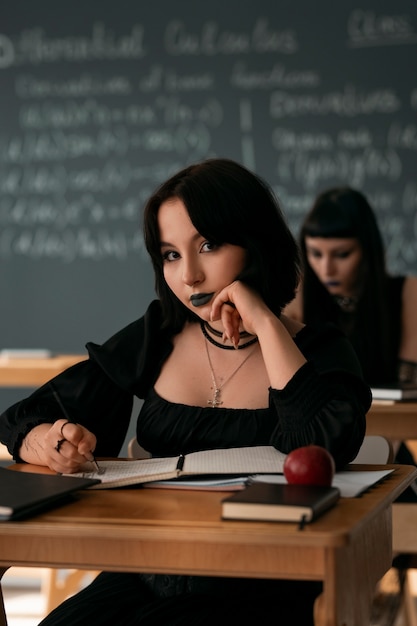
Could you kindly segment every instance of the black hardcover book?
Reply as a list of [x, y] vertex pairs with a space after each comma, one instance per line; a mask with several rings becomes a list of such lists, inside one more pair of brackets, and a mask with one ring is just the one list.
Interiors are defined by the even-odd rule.
[[251, 484], [245, 489], [223, 499], [222, 504], [222, 519], [239, 519], [265, 521], [275, 521], [310, 522], [335, 505], [341, 495], [337, 487], [330, 487], [290, 484], [274, 484], [257, 482]]

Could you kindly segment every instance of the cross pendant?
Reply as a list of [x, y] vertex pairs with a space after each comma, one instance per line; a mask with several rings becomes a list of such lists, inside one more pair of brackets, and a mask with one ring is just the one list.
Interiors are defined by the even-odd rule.
[[214, 408], [224, 403], [220, 400], [221, 391], [222, 390], [216, 387], [215, 386], [214, 391], [213, 400], [208, 400], [207, 403], [208, 404], [212, 406], [212, 408]]

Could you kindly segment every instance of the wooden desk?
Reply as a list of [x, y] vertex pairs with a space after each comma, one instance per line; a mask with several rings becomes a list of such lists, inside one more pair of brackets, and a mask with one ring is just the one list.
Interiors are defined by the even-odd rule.
[[[320, 580], [324, 582], [324, 590], [315, 606], [315, 623], [319, 626], [367, 626], [376, 583], [390, 567], [392, 558], [391, 542], [392, 532], [391, 504], [417, 475], [414, 466], [372, 466], [380, 468], [392, 467], [396, 470], [384, 481], [359, 498], [343, 499], [332, 509], [302, 530], [292, 523], [221, 521], [220, 516], [220, 502], [226, 493], [171, 490], [113, 490], [80, 492], [76, 501], [26, 521], [0, 523], [0, 575], [10, 566], [25, 566], [225, 576]], [[7, 623], [0, 606], [0, 626]], [[352, 471], [368, 468], [356, 464]]]
[[417, 439], [417, 402], [406, 402], [384, 403], [374, 401], [367, 415], [367, 424], [366, 435], [381, 435], [392, 440], [398, 440]]
[[67, 368], [87, 358], [87, 355], [58, 355], [50, 358], [6, 358], [0, 357], [0, 387], [37, 387], [43, 384]]

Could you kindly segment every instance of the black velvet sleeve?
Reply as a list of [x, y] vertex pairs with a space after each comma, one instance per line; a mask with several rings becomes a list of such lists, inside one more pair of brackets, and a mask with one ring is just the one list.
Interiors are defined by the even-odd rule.
[[271, 437], [271, 444], [286, 453], [297, 447], [314, 443], [325, 447], [331, 452], [339, 469], [354, 459], [363, 441], [366, 428], [366, 414], [371, 404], [371, 393], [368, 385], [363, 381], [360, 366], [353, 348], [343, 334], [334, 327], [329, 326], [313, 332], [307, 327], [300, 335], [297, 341], [308, 361], [295, 375], [282, 391], [270, 389], [270, 402], [277, 415], [277, 425]]
[[30, 430], [41, 423], [52, 423], [64, 417], [60, 402], [64, 407], [71, 420], [83, 425], [97, 436], [97, 446], [95, 452], [97, 456], [117, 456], [123, 443], [129, 424], [133, 401], [133, 395], [116, 386], [95, 363], [89, 360], [75, 365], [42, 386], [28, 397], [7, 409], [0, 418], [0, 435], [15, 460], [20, 461], [18, 453], [23, 439]]
[[89, 359], [71, 367], [38, 389], [28, 397], [10, 407], [0, 417], [0, 440], [7, 445], [9, 451], [16, 460], [20, 460], [18, 453], [23, 439], [32, 428], [42, 423], [52, 423], [58, 419], [65, 417], [60, 405], [64, 406], [67, 413], [72, 420], [83, 425], [97, 436], [97, 446], [95, 452], [97, 456], [117, 456], [122, 446], [129, 426], [134, 395], [141, 396], [157, 375], [157, 365], [163, 360], [162, 345], [165, 353], [170, 349], [168, 343], [163, 344], [159, 327], [159, 305], [156, 300], [149, 308], [144, 316], [120, 331], [101, 346], [91, 343], [87, 344]]

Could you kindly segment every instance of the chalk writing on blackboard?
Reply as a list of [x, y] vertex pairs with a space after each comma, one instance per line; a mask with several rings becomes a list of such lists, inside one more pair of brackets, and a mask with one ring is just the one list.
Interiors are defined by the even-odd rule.
[[[188, 163], [214, 156], [233, 157], [263, 176], [278, 194], [294, 234], [317, 192], [332, 185], [348, 184], [364, 190], [375, 208], [386, 242], [388, 267], [395, 273], [417, 272], [417, 184], [415, 176], [417, 145], [417, 90], [412, 59], [417, 45], [417, 3], [407, 2], [397, 8], [384, 0], [368, 0], [365, 9], [353, 1], [329, 5], [325, 20], [320, 18], [312, 2], [300, 7], [260, 0], [256, 3], [212, 0], [206, 11], [182, 2], [150, 4], [145, 12], [131, 6], [114, 12], [114, 2], [88, 3], [78, 15], [75, 5], [59, 11], [53, 0], [37, 0], [36, 9], [21, 11], [11, 5], [7, 21], [0, 22], [0, 76], [2, 85], [0, 143], [0, 289], [13, 294], [9, 312], [3, 311], [6, 326], [15, 327], [16, 310], [23, 310], [26, 303], [18, 284], [42, 297], [54, 319], [72, 323], [62, 303], [47, 292], [46, 286], [65, 280], [66, 296], [74, 303], [96, 290], [107, 296], [109, 275], [120, 290], [118, 299], [132, 299], [129, 278], [134, 275], [141, 299], [147, 302], [153, 281], [141, 231], [142, 210], [147, 198], [161, 182]], [[90, 300], [88, 317], [104, 320], [102, 307]], [[109, 324], [124, 309], [107, 302]]]

